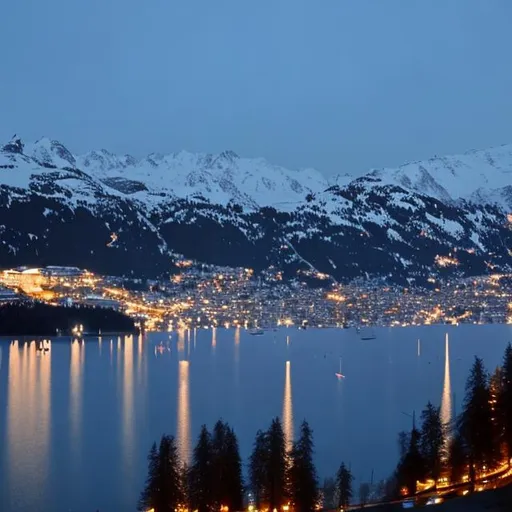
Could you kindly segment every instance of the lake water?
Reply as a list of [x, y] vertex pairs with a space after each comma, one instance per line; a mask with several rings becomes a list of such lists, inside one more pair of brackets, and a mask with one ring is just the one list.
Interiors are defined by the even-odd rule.
[[[178, 333], [151, 333], [144, 339], [138, 337], [89, 339], [85, 342], [54, 340], [48, 353], [37, 352], [35, 343], [25, 344], [6, 339], [0, 340], [0, 511], [5, 512], [51, 511], [134, 511], [146, 474], [146, 457], [151, 444], [165, 432], [176, 435], [182, 457], [187, 460], [202, 423], [211, 427], [219, 417], [229, 422], [236, 430], [245, 462], [249, 456], [256, 431], [267, 427], [273, 417], [281, 415], [288, 440], [306, 417], [315, 432], [317, 470], [321, 479], [334, 474], [342, 460], [351, 465], [356, 481], [369, 481], [373, 469], [376, 481], [389, 475], [397, 462], [397, 432], [411, 427], [412, 419], [403, 413], [419, 412], [428, 400], [442, 406], [445, 419], [462, 403], [465, 380], [475, 354], [483, 357], [489, 371], [500, 363], [506, 343], [512, 339], [511, 326], [474, 326], [377, 329], [375, 341], [361, 341], [354, 330], [306, 330], [284, 329], [254, 337], [241, 330], [202, 330]], [[340, 360], [345, 379], [337, 380]], [[155, 350], [161, 341], [170, 349]]]

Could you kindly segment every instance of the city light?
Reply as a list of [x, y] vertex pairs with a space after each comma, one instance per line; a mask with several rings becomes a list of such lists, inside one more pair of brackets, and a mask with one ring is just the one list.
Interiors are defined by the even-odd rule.
[[435, 263], [439, 266], [442, 267], [455, 266], [459, 265], [459, 261], [455, 258], [450, 256], [444, 256], [436, 255], [435, 259]]
[[[376, 286], [370, 282], [356, 282], [341, 285], [331, 282], [327, 288], [311, 288], [305, 283], [296, 283], [292, 286], [276, 277], [280, 273], [273, 268], [255, 277], [253, 269], [216, 267], [196, 269], [193, 264], [184, 263], [179, 266], [180, 272], [166, 282], [154, 283], [146, 289], [132, 288], [128, 279], [96, 275], [88, 271], [72, 267], [23, 268], [0, 271], [0, 286], [5, 288], [3, 301], [26, 297], [53, 305], [82, 305], [117, 309], [132, 317], [144, 331], [243, 326], [247, 329], [275, 327], [340, 327], [373, 325], [392, 326], [475, 323], [491, 322], [512, 324], [512, 280], [510, 275], [496, 274], [468, 279], [463, 278], [453, 279], [427, 278], [435, 287], [427, 290], [396, 285]], [[458, 264], [457, 260], [450, 255], [435, 257], [439, 267]], [[317, 272], [300, 270], [296, 274], [319, 278]]]

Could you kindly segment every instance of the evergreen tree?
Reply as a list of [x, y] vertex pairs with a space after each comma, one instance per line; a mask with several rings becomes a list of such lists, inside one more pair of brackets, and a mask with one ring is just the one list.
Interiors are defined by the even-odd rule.
[[400, 431], [402, 432], [399, 432], [397, 441], [398, 445], [399, 455], [399, 459], [402, 460], [408, 452], [410, 444], [410, 432]]
[[182, 472], [181, 474], [182, 465], [178, 455], [178, 451], [174, 437], [170, 436], [163, 436], [160, 444], [159, 455], [161, 482], [160, 492], [161, 496], [161, 507], [155, 507], [155, 512], [173, 512], [179, 507], [184, 505], [185, 494], [182, 484]]
[[182, 463], [180, 481], [183, 491], [183, 503], [186, 504], [190, 503], [189, 489], [190, 485], [189, 479], [190, 477], [190, 469], [186, 463]]
[[349, 505], [353, 495], [352, 485], [353, 481], [353, 477], [349, 469], [342, 463], [337, 473], [338, 504], [338, 508], [345, 510]]
[[509, 343], [505, 350], [503, 361], [501, 376], [502, 376], [502, 381], [499, 398], [498, 398], [499, 422], [501, 429], [503, 443], [506, 449], [507, 457], [509, 461], [512, 457], [512, 345]]
[[316, 471], [313, 460], [313, 454], [314, 448], [312, 431], [307, 422], [305, 421], [301, 424], [300, 437], [294, 445], [291, 458], [292, 462], [290, 475], [291, 487], [291, 496], [294, 507], [298, 512], [310, 512], [315, 510], [319, 498], [318, 487], [318, 481]]
[[145, 487], [141, 494], [137, 509], [140, 511], [145, 511], [155, 507], [157, 504], [157, 497], [159, 489], [159, 458], [156, 443], [153, 443], [152, 447], [148, 455], [148, 474]]
[[502, 368], [498, 366], [490, 377], [489, 382], [490, 403], [491, 417], [495, 441], [496, 456], [500, 458], [502, 448], [504, 444], [504, 440], [505, 428], [500, 409], [503, 403], [501, 399], [503, 392], [503, 376]]
[[448, 450], [448, 459], [450, 470], [450, 480], [452, 484], [460, 483], [464, 474], [466, 473], [466, 469], [467, 461], [464, 442], [459, 432], [456, 432], [451, 439]]
[[476, 469], [485, 466], [492, 466], [495, 462], [497, 457], [494, 430], [492, 420], [491, 398], [487, 376], [482, 359], [476, 357], [466, 384], [466, 392], [463, 409], [459, 423], [460, 431], [466, 447], [469, 459], [471, 481], [474, 485]]
[[173, 436], [163, 436], [161, 440], [158, 452], [155, 443], [153, 446], [148, 457], [148, 479], [144, 490], [141, 495], [138, 508], [140, 510], [147, 510], [152, 508], [157, 512], [174, 512], [175, 509], [184, 504], [184, 490], [182, 486], [181, 467], [175, 442]]
[[215, 510], [219, 510], [221, 506], [226, 504], [227, 493], [226, 476], [225, 442], [227, 425], [220, 420], [215, 425], [213, 431], [211, 444], [212, 448], [212, 460], [213, 468], [212, 472], [213, 478], [213, 489], [212, 504]]
[[254, 445], [249, 464], [249, 475], [251, 487], [254, 494], [256, 507], [259, 510], [268, 503], [268, 493], [269, 485], [267, 472], [269, 453], [268, 438], [267, 433], [260, 430], [257, 432]]
[[287, 459], [285, 439], [281, 423], [277, 416], [272, 422], [267, 434], [268, 440], [268, 463], [267, 467], [268, 489], [268, 503], [270, 510], [276, 509], [280, 510], [283, 505], [287, 502], [286, 486], [287, 482]]
[[189, 494], [190, 504], [193, 510], [198, 510], [198, 512], [210, 512], [214, 510], [214, 484], [213, 461], [213, 453], [211, 437], [205, 425], [203, 425], [193, 454], [193, 463], [189, 472]]
[[440, 409], [435, 407], [429, 402], [421, 415], [422, 421], [421, 438], [420, 440], [421, 452], [425, 465], [426, 476], [432, 478], [436, 483], [441, 474], [442, 464], [443, 449], [445, 441], [444, 430], [440, 414]]
[[224, 454], [225, 464], [225, 474], [224, 472], [226, 494], [224, 498], [224, 503], [228, 506], [230, 511], [242, 510], [243, 506], [243, 492], [244, 488], [242, 470], [242, 462], [239, 451], [239, 447], [237, 438], [233, 430], [228, 428], [225, 435], [225, 450]]
[[397, 469], [397, 481], [400, 487], [406, 487], [409, 495], [416, 493], [417, 481], [424, 479], [423, 478], [425, 473], [424, 468], [424, 461], [420, 449], [421, 433], [414, 427], [410, 435], [410, 441], [408, 451], [402, 460], [401, 460]]

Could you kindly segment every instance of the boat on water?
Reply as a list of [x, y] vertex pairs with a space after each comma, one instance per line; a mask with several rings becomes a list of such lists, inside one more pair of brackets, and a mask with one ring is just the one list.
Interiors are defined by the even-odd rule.
[[339, 380], [345, 378], [345, 377], [341, 372], [341, 359], [342, 359], [340, 356], [339, 367], [339, 372], [334, 373]]
[[260, 329], [254, 328], [256, 329], [251, 329], [249, 332], [250, 335], [255, 336], [260, 336], [264, 334], [264, 331], [261, 329]]

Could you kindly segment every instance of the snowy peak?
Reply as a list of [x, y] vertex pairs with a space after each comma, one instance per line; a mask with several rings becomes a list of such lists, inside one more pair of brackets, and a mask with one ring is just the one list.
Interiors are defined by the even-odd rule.
[[85, 171], [90, 170], [100, 172], [118, 171], [137, 164], [137, 160], [131, 155], [118, 156], [104, 149], [97, 151], [92, 151], [83, 155], [76, 157], [77, 166]]
[[[512, 204], [511, 146], [414, 163], [396, 169], [378, 170], [356, 179], [346, 175], [327, 182], [321, 174], [312, 169], [292, 171], [260, 159], [243, 158], [228, 150], [218, 154], [196, 154], [184, 151], [166, 155], [152, 154], [140, 160], [102, 150], [75, 157], [61, 143], [45, 138], [26, 146], [16, 137], [0, 150], [0, 261], [6, 267], [28, 262], [35, 265], [49, 260], [57, 264], [79, 266], [104, 273], [117, 272], [138, 276], [169, 271], [171, 261], [183, 258], [214, 265], [283, 270], [285, 277], [303, 279], [304, 269], [340, 279], [379, 277], [399, 281], [419, 279], [421, 283], [433, 276], [477, 275], [512, 271], [512, 231], [506, 211], [488, 203]], [[115, 245], [111, 244], [113, 232], [118, 237]], [[278, 214], [264, 207], [270, 206], [280, 210]]]
[[19, 154], [23, 154], [24, 149], [24, 145], [20, 138], [16, 138], [16, 134], [9, 142], [2, 147], [2, 152], [6, 153]]
[[231, 165], [235, 163], [240, 157], [234, 151], [230, 150], [226, 150], [221, 153], [216, 157], [213, 160], [213, 164], [217, 163], [221, 165]]
[[351, 175], [347, 173], [343, 173], [345, 174], [339, 174], [334, 177], [331, 181], [331, 185], [334, 185], [340, 187], [346, 186], [354, 180], [354, 176]]
[[[123, 180], [143, 184], [153, 204], [164, 194], [179, 197], [206, 200], [213, 204], [227, 205], [230, 201], [248, 208], [263, 206], [272, 206], [283, 209], [293, 209], [309, 193], [324, 190], [327, 186], [327, 182], [319, 172], [311, 169], [300, 171], [294, 171], [273, 165], [261, 158], [256, 159], [242, 158], [232, 151], [228, 150], [218, 154], [197, 154], [183, 151], [166, 155], [160, 154], [151, 154], [139, 161], [130, 161], [125, 158], [119, 158], [107, 152], [94, 152], [77, 159], [79, 166], [109, 184]], [[141, 194], [140, 200], [145, 200]]]
[[158, 208], [172, 198], [204, 201], [225, 206], [233, 202], [249, 209], [268, 206], [285, 211], [292, 211], [311, 194], [319, 194], [331, 187], [345, 188], [353, 184], [369, 189], [378, 186], [394, 186], [451, 204], [464, 200], [480, 204], [495, 204], [508, 211], [512, 208], [512, 144], [483, 150], [475, 150], [459, 155], [431, 158], [427, 160], [408, 163], [397, 168], [386, 168], [374, 170], [356, 179], [351, 174], [341, 174], [327, 180], [315, 169], [292, 170], [272, 164], [263, 158], [245, 158], [228, 149], [218, 154], [181, 151], [168, 154], [153, 153], [139, 160], [130, 155], [117, 155], [104, 149], [89, 152], [79, 156], [73, 155], [61, 142], [44, 137], [33, 143], [24, 144], [16, 135], [2, 150], [4, 165], [11, 165], [12, 159], [39, 164], [42, 168], [77, 169], [87, 173], [92, 179], [124, 194], [128, 194], [152, 208]]
[[44, 137], [33, 143], [25, 144], [24, 154], [34, 159], [43, 165], [57, 166], [57, 168], [69, 167], [76, 168], [76, 162], [75, 158], [67, 148], [63, 144], [58, 141]]
[[512, 184], [512, 144], [483, 150], [473, 150], [463, 154], [441, 157], [436, 157], [423, 161], [408, 163], [396, 169], [384, 169], [371, 172], [371, 176], [379, 178], [383, 184], [396, 184], [413, 191], [434, 197], [443, 201], [455, 201], [459, 199], [474, 200], [478, 198], [494, 202], [492, 196], [496, 197], [496, 193], [489, 194], [488, 191], [501, 189]]

